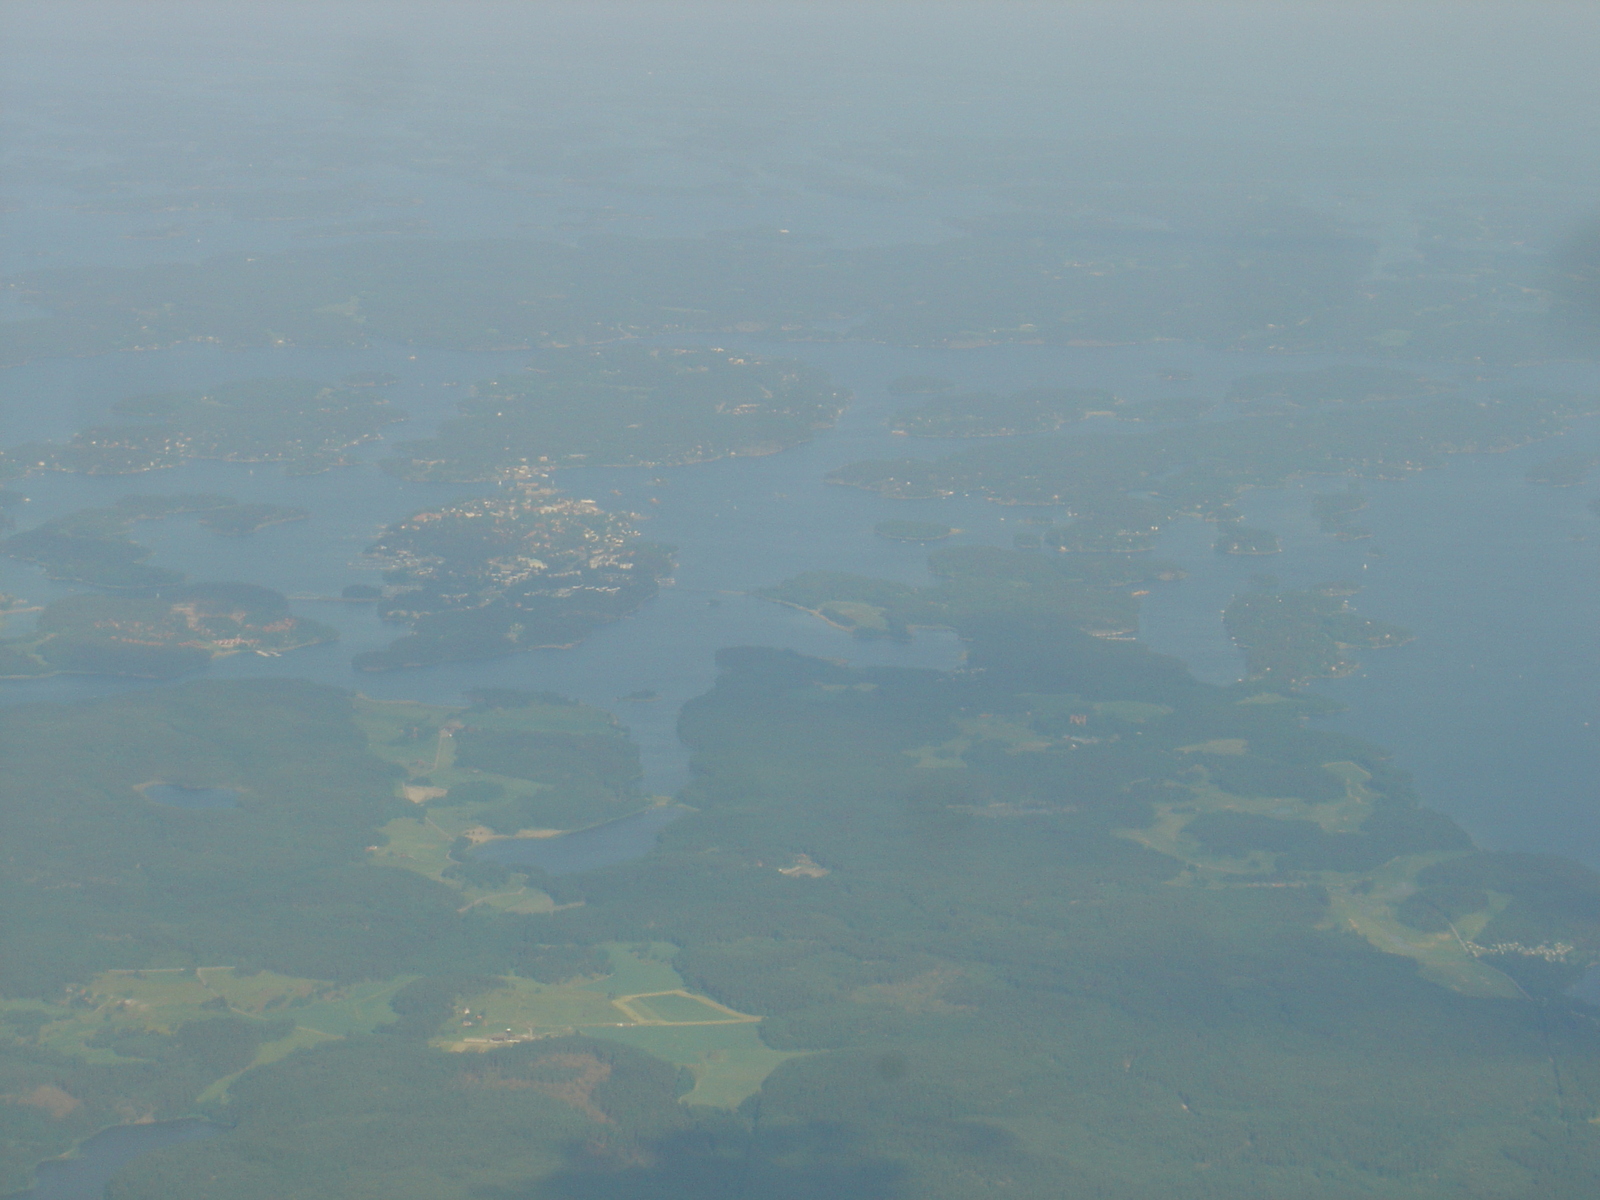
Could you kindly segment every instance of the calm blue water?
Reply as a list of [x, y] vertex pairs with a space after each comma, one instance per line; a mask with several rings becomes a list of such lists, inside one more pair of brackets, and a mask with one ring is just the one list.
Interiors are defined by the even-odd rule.
[[[1327, 478], [1245, 496], [1246, 518], [1280, 532], [1286, 552], [1268, 560], [1214, 555], [1214, 528], [1198, 521], [1173, 526], [1156, 550], [1191, 573], [1144, 599], [1143, 636], [1156, 649], [1181, 656], [1205, 679], [1236, 678], [1240, 659], [1223, 634], [1219, 611], [1261, 571], [1292, 587], [1339, 578], [1362, 582], [1359, 611], [1412, 627], [1418, 640], [1400, 649], [1370, 653], [1357, 676], [1317, 686], [1351, 707], [1329, 724], [1375, 739], [1416, 775], [1426, 800], [1457, 818], [1486, 845], [1560, 851], [1600, 864], [1600, 810], [1591, 776], [1600, 734], [1600, 628], [1592, 619], [1600, 524], [1584, 507], [1595, 486], [1559, 489], [1525, 483], [1528, 462], [1600, 445], [1600, 422], [1586, 422], [1561, 439], [1506, 454], [1464, 457], [1403, 482], [1368, 484], [1370, 541], [1343, 544], [1316, 531], [1308, 495], [1344, 485]], [[679, 546], [676, 581], [634, 617], [599, 630], [579, 649], [384, 674], [353, 673], [350, 656], [399, 635], [367, 606], [298, 599], [296, 610], [339, 628], [342, 641], [273, 659], [236, 655], [213, 664], [214, 677], [308, 676], [378, 697], [457, 702], [466, 688], [487, 684], [552, 689], [618, 712], [620, 696], [651, 689], [662, 699], [620, 711], [641, 744], [650, 789], [670, 793], [685, 780], [685, 755], [674, 734], [677, 706], [711, 685], [715, 650], [731, 644], [770, 644], [867, 665], [956, 666], [962, 650], [951, 635], [926, 632], [909, 645], [857, 641], [798, 612], [741, 594], [807, 569], [834, 569], [925, 582], [926, 548], [875, 537], [871, 527], [888, 516], [936, 519], [960, 527], [956, 542], [1007, 545], [1028, 519], [1049, 514], [966, 499], [901, 503], [822, 483], [827, 471], [860, 458], [942, 454], [958, 444], [891, 437], [883, 419], [900, 404], [883, 386], [905, 372], [942, 375], [964, 386], [1008, 387], [1063, 380], [1137, 397], [1219, 393], [1238, 375], [1287, 363], [1172, 344], [1153, 348], [992, 347], [973, 350], [912, 350], [862, 344], [766, 347], [826, 366], [857, 398], [836, 428], [783, 455], [664, 469], [587, 469], [560, 473], [555, 482], [568, 492], [642, 514], [644, 535]], [[310, 508], [313, 519], [236, 539], [217, 538], [188, 517], [137, 526], [135, 537], [196, 578], [266, 581], [297, 597], [335, 596], [344, 585], [375, 578], [359, 554], [379, 527], [423, 505], [485, 488], [404, 483], [377, 470], [384, 443], [365, 448], [360, 465], [305, 479], [286, 479], [276, 467], [202, 463], [140, 476], [88, 479], [62, 474], [24, 479], [23, 525], [133, 492], [213, 491]], [[355, 352], [280, 350], [230, 354], [198, 347], [40, 364], [1, 373], [0, 439], [63, 435], [130, 391], [275, 372], [334, 378], [355, 370], [390, 370], [403, 380], [388, 393], [414, 417], [389, 437], [418, 437], [450, 414], [460, 385], [525, 362], [529, 356], [422, 351], [391, 347]], [[61, 676], [0, 686], [0, 701], [89, 696], [149, 685]], [[40, 602], [74, 589], [46, 582], [34, 568], [0, 558], [0, 589]], [[1594, 368], [1566, 363], [1506, 380], [1594, 387]], [[1156, 371], [1176, 366], [1195, 372], [1192, 382], [1163, 384]]]
[[116, 1172], [140, 1155], [167, 1146], [207, 1138], [223, 1131], [223, 1127], [198, 1118], [150, 1124], [114, 1126], [101, 1131], [82, 1143], [73, 1159], [45, 1162], [37, 1168], [37, 1184], [32, 1190], [14, 1195], [13, 1200], [103, 1200], [107, 1184]]
[[1248, 495], [1241, 505], [1249, 522], [1279, 531], [1286, 551], [1277, 557], [1241, 559], [1212, 553], [1213, 528], [1194, 521], [1171, 530], [1156, 552], [1181, 562], [1191, 573], [1182, 584], [1146, 599], [1143, 636], [1157, 648], [1182, 655], [1201, 676], [1221, 681], [1238, 677], [1239, 659], [1217, 620], [1222, 607], [1260, 572], [1274, 574], [1286, 588], [1342, 579], [1358, 583], [1357, 611], [1413, 629], [1416, 640], [1400, 648], [1359, 653], [1363, 668], [1350, 678], [1317, 682], [1314, 689], [1349, 706], [1328, 724], [1394, 750], [1396, 764], [1414, 772], [1426, 802], [1451, 814], [1486, 846], [1568, 854], [1600, 866], [1600, 625], [1593, 619], [1600, 582], [1600, 520], [1586, 508], [1596, 484], [1562, 489], [1530, 484], [1523, 477], [1528, 465], [1559, 453], [1600, 452], [1600, 421], [1587, 420], [1559, 439], [1504, 454], [1464, 457], [1403, 482], [1365, 484], [1371, 506], [1357, 517], [1376, 536], [1348, 544], [1319, 533], [1310, 509], [1310, 494], [1342, 489], [1342, 480], [1322, 479]]
[[154, 784], [141, 789], [145, 798], [156, 803], [190, 809], [229, 809], [237, 807], [239, 793], [236, 788], [190, 787], [167, 784]]
[[[1537, 207], [1546, 239], [1591, 203], [1587, 134], [1548, 115], [1568, 110], [1564, 80], [1588, 78], [1584, 36], [1555, 36], [1556, 16], [1458, 24], [1453, 54], [1433, 54], [1433, 17], [1400, 7], [1316, 18], [1317, 67], [1265, 49], [1311, 18], [1242, 9], [1176, 23], [1112, 6], [1048, 6], [998, 22], [980, 5], [909, 25], [889, 12], [855, 14], [872, 35], [847, 40], [809, 10], [748, 6], [707, 19], [641, 13], [621, 25], [586, 6], [525, 6], [494, 36], [453, 14], [377, 47], [363, 17], [333, 6], [317, 16], [179, 7], [99, 12], [76, 24], [18, 10], [1, 53], [16, 170], [9, 172], [3, 268], [159, 264], [371, 240], [349, 224], [404, 225], [408, 237], [674, 236], [759, 228], [851, 246], [941, 240], [969, 217], [1011, 213], [1107, 180], [1193, 187], [1263, 180], [1369, 227], [1382, 246], [1375, 273], [1417, 253], [1416, 201], [1483, 191]], [[1351, 706], [1331, 724], [1375, 737], [1416, 773], [1425, 796], [1489, 844], [1563, 850], [1600, 865], [1600, 808], [1587, 777], [1596, 758], [1595, 557], [1581, 490], [1532, 489], [1520, 481], [1527, 453], [1474, 460], [1372, 493], [1378, 559], [1316, 533], [1300, 487], [1247, 498], [1246, 513], [1282, 534], [1287, 552], [1270, 561], [1218, 558], [1209, 525], [1179, 524], [1159, 548], [1192, 574], [1145, 599], [1145, 639], [1219, 681], [1239, 671], [1217, 616], [1230, 597], [1263, 569], [1290, 583], [1359, 576], [1361, 611], [1412, 626], [1414, 644], [1371, 656], [1359, 676], [1318, 686]], [[715, 650], [759, 642], [862, 663], [952, 667], [961, 648], [950, 636], [926, 632], [909, 645], [855, 641], [801, 614], [739, 594], [816, 567], [924, 580], [925, 549], [873, 537], [871, 525], [893, 515], [960, 525], [958, 540], [1006, 545], [1029, 513], [966, 500], [900, 504], [821, 484], [826, 471], [855, 459], [944, 451], [886, 435], [887, 380], [912, 371], [989, 389], [1055, 382], [1110, 387], [1129, 397], [1219, 393], [1237, 374], [1331, 361], [1214, 353], [1191, 346], [937, 350], [821, 344], [772, 348], [826, 365], [858, 398], [837, 429], [784, 456], [668, 470], [565, 473], [563, 487], [649, 516], [645, 534], [680, 546], [676, 587], [576, 650], [381, 675], [355, 675], [349, 658], [399, 635], [365, 606], [296, 600], [296, 611], [338, 627], [342, 641], [274, 659], [234, 656], [209, 668], [215, 677], [303, 676], [385, 697], [451, 702], [481, 683], [553, 689], [605, 707], [640, 689], [662, 699], [626, 708], [653, 791], [673, 791], [686, 775], [675, 710], [710, 684]], [[474, 488], [405, 484], [375, 470], [376, 444], [356, 467], [289, 481], [276, 468], [201, 464], [135, 478], [28, 478], [23, 525], [132, 493], [207, 490], [310, 508], [312, 519], [238, 539], [216, 538], [188, 518], [139, 526], [135, 536], [196, 578], [264, 581], [298, 597], [329, 596], [374, 576], [359, 554], [381, 525]], [[331, 380], [362, 369], [401, 377], [386, 394], [414, 417], [390, 441], [428, 433], [471, 381], [516, 369], [527, 355], [458, 353], [385, 345], [355, 352], [191, 347], [46, 362], [0, 371], [0, 445], [69, 436], [128, 394], [281, 373]], [[0, 702], [86, 697], [150, 685], [101, 678], [0, 683]], [[303, 219], [252, 219], [233, 199], [258, 190], [329, 195], [334, 207]], [[42, 603], [71, 590], [0, 558], [0, 590]], [[976, 159], [940, 157], [950, 141], [998, 155], [994, 180]], [[1193, 382], [1161, 385], [1160, 367], [1191, 369]], [[1593, 388], [1592, 366], [1548, 367]], [[913, 170], [900, 176], [888, 158], [904, 150]]]
[[618, 864], [642, 857], [653, 849], [660, 831], [692, 809], [681, 805], [661, 805], [596, 826], [547, 839], [510, 839], [486, 843], [472, 857], [513, 866], [533, 866], [557, 877]]

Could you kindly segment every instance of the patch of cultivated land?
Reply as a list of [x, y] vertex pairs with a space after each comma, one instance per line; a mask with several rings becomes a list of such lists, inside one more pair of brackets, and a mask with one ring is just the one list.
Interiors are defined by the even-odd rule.
[[1508, 899], [1490, 892], [1489, 908], [1460, 918], [1451, 930], [1433, 933], [1419, 930], [1397, 920], [1395, 907], [1418, 890], [1416, 878], [1423, 870], [1455, 855], [1449, 853], [1399, 857], [1366, 876], [1355, 877], [1324, 873], [1330, 903], [1329, 924], [1355, 932], [1384, 952], [1412, 958], [1420, 964], [1424, 978], [1468, 995], [1504, 998], [1522, 998], [1523, 992], [1510, 977], [1479, 959], [1468, 947]]
[[[170, 1036], [186, 1023], [227, 1014], [272, 1025], [291, 1022], [289, 1032], [260, 1044], [248, 1069], [279, 1060], [296, 1049], [358, 1033], [367, 1033], [396, 1019], [387, 1001], [411, 976], [346, 986], [285, 976], [268, 971], [245, 974], [230, 966], [111, 971], [98, 975], [72, 1006], [6, 1001], [3, 1008], [34, 1010], [49, 1018], [39, 1029], [36, 1043], [44, 1049], [93, 1063], [111, 1064], [130, 1061], [108, 1046], [117, 1031], [146, 1031]], [[195, 1100], [218, 1100], [241, 1071], [212, 1082]]]
[[678, 990], [619, 997], [612, 1001], [615, 1006], [634, 1016], [639, 1024], [686, 1025], [709, 1025], [746, 1023], [760, 1019], [680, 989]]
[[732, 1107], [758, 1090], [769, 1073], [793, 1054], [770, 1049], [759, 1038], [760, 1017], [742, 1013], [688, 991], [668, 960], [676, 948], [664, 944], [635, 947], [610, 944], [606, 948], [613, 972], [605, 977], [548, 984], [508, 976], [502, 987], [463, 1000], [435, 1043], [451, 1050], [487, 1052], [519, 1042], [572, 1033], [624, 1042], [693, 1072], [696, 1086], [683, 1098], [688, 1103]]
[[[1223, 877], [1257, 874], [1273, 870], [1274, 852], [1257, 850], [1241, 856], [1209, 855], [1201, 845], [1185, 835], [1185, 828], [1204, 813], [1233, 812], [1259, 816], [1312, 821], [1328, 834], [1356, 832], [1371, 811], [1372, 795], [1364, 786], [1369, 774], [1356, 763], [1329, 763], [1325, 766], [1346, 781], [1345, 797], [1320, 803], [1292, 797], [1245, 797], [1229, 794], [1207, 781], [1182, 789], [1175, 789], [1173, 802], [1155, 805], [1157, 820], [1147, 829], [1121, 831], [1122, 835], [1187, 864], [1198, 873]], [[1192, 754], [1203, 764], [1203, 755], [1238, 755], [1248, 747], [1241, 739], [1219, 739], [1179, 749]]]
[[[395, 818], [383, 826], [381, 841], [368, 850], [374, 863], [413, 871], [461, 891], [463, 908], [483, 905], [514, 914], [550, 913], [556, 906], [545, 892], [516, 881], [505, 887], [478, 888], [447, 876], [451, 845], [462, 836], [479, 843], [499, 836], [481, 825], [482, 801], [449, 804], [452, 790], [487, 786], [508, 794], [540, 792], [550, 786], [538, 781], [457, 765], [456, 740], [466, 716], [474, 728], [519, 733], [612, 737], [617, 731], [612, 717], [603, 711], [578, 704], [536, 702], [513, 708], [472, 710], [404, 701], [378, 701], [359, 697], [355, 714], [374, 754], [405, 769], [407, 777], [396, 786], [398, 794], [416, 804], [415, 816]], [[509, 836], [551, 836], [564, 830], [531, 828]], [[629, 810], [620, 808], [613, 816], [625, 816]]]
[[[1365, 786], [1370, 773], [1353, 762], [1324, 764], [1345, 781], [1346, 796], [1323, 803], [1294, 798], [1236, 797], [1206, 782], [1176, 793], [1173, 803], [1155, 805], [1156, 819], [1149, 828], [1122, 831], [1122, 835], [1185, 863], [1189, 869], [1180, 879], [1186, 884], [1206, 886], [1283, 887], [1321, 886], [1329, 894], [1329, 925], [1358, 934], [1382, 952], [1413, 958], [1429, 980], [1468, 995], [1509, 998], [1523, 995], [1509, 976], [1482, 961], [1471, 949], [1471, 942], [1508, 900], [1490, 892], [1489, 908], [1461, 918], [1449, 932], [1425, 932], [1400, 921], [1395, 909], [1418, 890], [1417, 875], [1431, 866], [1458, 855], [1453, 852], [1398, 857], [1369, 872], [1318, 871], [1295, 878], [1278, 877], [1275, 852], [1260, 849], [1236, 856], [1209, 853], [1185, 832], [1187, 826], [1206, 813], [1227, 812], [1315, 822], [1326, 834], [1356, 833], [1372, 810], [1373, 795]], [[1235, 739], [1221, 739], [1182, 748], [1194, 754], [1242, 754], [1246, 744]]]

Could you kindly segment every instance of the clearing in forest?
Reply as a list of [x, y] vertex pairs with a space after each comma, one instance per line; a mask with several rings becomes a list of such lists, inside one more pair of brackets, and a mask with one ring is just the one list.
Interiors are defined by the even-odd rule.
[[605, 977], [548, 984], [508, 976], [499, 988], [464, 999], [434, 1044], [456, 1051], [488, 1051], [517, 1043], [573, 1033], [621, 1041], [690, 1070], [696, 1085], [682, 1098], [688, 1103], [732, 1107], [758, 1090], [769, 1073], [793, 1054], [770, 1049], [759, 1039], [759, 1016], [743, 1013], [687, 990], [669, 960], [677, 948], [664, 943], [639, 946], [607, 945], [612, 972]]

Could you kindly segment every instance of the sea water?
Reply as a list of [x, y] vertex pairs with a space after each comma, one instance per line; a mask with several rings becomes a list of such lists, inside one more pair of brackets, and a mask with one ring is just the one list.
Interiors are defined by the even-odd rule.
[[[358, 453], [358, 464], [307, 478], [286, 478], [278, 466], [193, 462], [172, 470], [109, 478], [51, 474], [21, 480], [23, 526], [132, 493], [210, 491], [309, 508], [312, 518], [229, 540], [204, 531], [191, 516], [138, 524], [132, 536], [194, 579], [264, 582], [298, 598], [294, 610], [340, 629], [341, 641], [272, 658], [241, 654], [216, 661], [213, 678], [306, 677], [386, 698], [458, 704], [467, 688], [490, 685], [554, 690], [619, 713], [640, 742], [650, 790], [671, 793], [686, 779], [686, 753], [675, 737], [676, 708], [711, 685], [717, 648], [744, 644], [774, 645], [861, 664], [952, 668], [963, 653], [953, 634], [923, 630], [909, 643], [858, 640], [800, 612], [747, 594], [805, 570], [840, 570], [925, 584], [928, 547], [878, 538], [871, 527], [888, 516], [939, 520], [961, 530], [948, 544], [1008, 545], [1031, 521], [1060, 513], [973, 499], [898, 501], [825, 483], [827, 472], [860, 458], [935, 457], [971, 443], [892, 436], [885, 420], [901, 402], [884, 385], [903, 373], [943, 375], [962, 387], [1008, 388], [1055, 382], [1107, 388], [1132, 399], [1164, 394], [1219, 395], [1242, 373], [1332, 361], [1254, 357], [1180, 345], [1110, 348], [1037, 347], [925, 350], [849, 344], [765, 345], [731, 337], [716, 344], [802, 358], [825, 368], [856, 397], [836, 427], [783, 454], [666, 468], [588, 468], [554, 473], [555, 487], [640, 516], [643, 536], [677, 546], [674, 580], [632, 617], [598, 629], [578, 648], [383, 673], [354, 672], [349, 659], [405, 632], [379, 621], [373, 606], [332, 602], [344, 585], [378, 578], [361, 553], [382, 526], [424, 506], [494, 491], [494, 485], [419, 484], [396, 479], [376, 466], [392, 442], [425, 435], [450, 415], [465, 386], [537, 357], [378, 347], [365, 351], [176, 349], [15, 367], [0, 433], [60, 437], [131, 391], [272, 373], [333, 379], [356, 370], [390, 370], [403, 380], [388, 392], [413, 417]], [[1600, 524], [1584, 507], [1593, 487], [1553, 488], [1524, 481], [1529, 462], [1600, 446], [1600, 422], [1582, 420], [1566, 436], [1506, 454], [1464, 455], [1401, 482], [1364, 482], [1372, 540], [1345, 543], [1316, 531], [1309, 494], [1343, 488], [1343, 479], [1316, 478], [1244, 495], [1245, 519], [1279, 532], [1285, 552], [1265, 558], [1216, 555], [1213, 526], [1193, 519], [1170, 526], [1155, 550], [1190, 574], [1143, 599], [1142, 636], [1155, 649], [1181, 657], [1204, 679], [1237, 679], [1242, 661], [1221, 627], [1221, 609], [1263, 572], [1291, 588], [1339, 579], [1359, 583], [1358, 612], [1411, 627], [1418, 638], [1403, 648], [1363, 652], [1358, 674], [1315, 686], [1349, 707], [1327, 725], [1372, 738], [1416, 774], [1424, 801], [1453, 815], [1484, 845], [1559, 852], [1600, 864], [1600, 811], [1589, 776], [1600, 743], [1600, 630], [1592, 620]], [[0, 685], [0, 702], [90, 696], [150, 685], [123, 680], [63, 676]], [[39, 603], [80, 588], [47, 582], [34, 567], [0, 558], [0, 589]], [[1593, 369], [1568, 364], [1555, 384], [1594, 387]], [[1132, 434], [1147, 427], [1095, 418], [1083, 428]], [[1178, 366], [1195, 374], [1192, 382], [1161, 384], [1156, 371]], [[636, 692], [656, 692], [654, 703], [621, 703]], [[58, 399], [37, 412], [24, 393]]]
[[103, 1200], [107, 1185], [114, 1174], [142, 1154], [167, 1146], [202, 1139], [223, 1132], [222, 1126], [199, 1118], [163, 1122], [113, 1126], [97, 1133], [80, 1144], [72, 1158], [46, 1162], [37, 1167], [35, 1188], [13, 1196], [10, 1200]]

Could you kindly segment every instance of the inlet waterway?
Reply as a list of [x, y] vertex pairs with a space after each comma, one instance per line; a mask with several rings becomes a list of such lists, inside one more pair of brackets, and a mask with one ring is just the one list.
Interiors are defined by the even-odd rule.
[[107, 1185], [115, 1173], [141, 1155], [169, 1146], [202, 1139], [223, 1132], [222, 1126], [199, 1118], [164, 1122], [113, 1126], [97, 1133], [80, 1144], [71, 1158], [46, 1162], [37, 1167], [35, 1187], [25, 1192], [13, 1194], [8, 1200], [103, 1200]]
[[[641, 744], [649, 790], [671, 794], [686, 780], [687, 756], [676, 736], [676, 709], [711, 685], [715, 650], [735, 644], [775, 645], [859, 664], [951, 668], [962, 654], [952, 634], [923, 630], [910, 644], [857, 640], [802, 613], [746, 594], [802, 571], [831, 569], [926, 583], [927, 547], [875, 537], [871, 527], [887, 517], [929, 518], [958, 527], [955, 543], [1004, 545], [1047, 511], [962, 499], [902, 502], [824, 483], [829, 470], [863, 458], [940, 455], [961, 444], [891, 436], [884, 419], [900, 403], [884, 387], [903, 373], [938, 374], [963, 387], [1005, 388], [1052, 382], [1109, 388], [1132, 399], [1172, 393], [1219, 396], [1237, 376], [1290, 363], [1181, 345], [1113, 348], [993, 347], [971, 350], [916, 350], [857, 344], [745, 346], [806, 359], [827, 368], [856, 398], [837, 426], [782, 454], [670, 468], [576, 469], [553, 477], [561, 490], [641, 515], [644, 535], [679, 547], [674, 582], [635, 616], [600, 629], [578, 648], [374, 675], [350, 669], [352, 654], [383, 645], [403, 631], [381, 623], [370, 607], [315, 599], [376, 578], [360, 553], [383, 523], [491, 487], [405, 483], [377, 469], [389, 442], [423, 435], [449, 415], [465, 384], [528, 362], [530, 355], [447, 353], [390, 346], [355, 352], [283, 350], [231, 353], [200, 347], [35, 364], [5, 372], [0, 441], [64, 438], [129, 393], [277, 373], [332, 380], [356, 370], [388, 370], [401, 377], [392, 397], [414, 417], [362, 452], [359, 465], [292, 480], [275, 467], [205, 463], [128, 477], [33, 476], [23, 480], [22, 526], [132, 493], [221, 492], [246, 500], [301, 504], [312, 518], [238, 539], [217, 538], [186, 517], [138, 525], [134, 536], [195, 579], [261, 581], [297, 597], [296, 611], [339, 628], [341, 641], [273, 658], [240, 655], [216, 661], [213, 677], [302, 676], [382, 697], [456, 704], [470, 686], [550, 688], [618, 713]], [[1155, 551], [1189, 573], [1143, 599], [1142, 636], [1155, 649], [1181, 657], [1204, 679], [1237, 678], [1241, 660], [1221, 629], [1220, 609], [1264, 571], [1290, 586], [1351, 579], [1362, 614], [1409, 626], [1419, 636], [1406, 648], [1368, 653], [1356, 675], [1316, 686], [1349, 707], [1329, 724], [1384, 744], [1417, 778], [1426, 801], [1458, 818], [1484, 845], [1566, 853], [1600, 865], [1600, 813], [1591, 776], [1600, 746], [1600, 628], [1590, 619], [1600, 565], [1600, 525], [1584, 506], [1593, 488], [1549, 488], [1524, 481], [1527, 464], [1559, 452], [1600, 451], [1600, 422], [1582, 421], [1562, 438], [1504, 454], [1463, 456], [1401, 482], [1366, 484], [1372, 540], [1344, 544], [1316, 530], [1308, 494], [1344, 486], [1328, 477], [1248, 493], [1241, 504], [1249, 521], [1278, 531], [1286, 550], [1268, 559], [1215, 555], [1213, 527], [1195, 520], [1173, 525]], [[0, 702], [83, 697], [150, 685], [100, 678], [62, 676], [0, 684]], [[48, 582], [29, 565], [0, 559], [0, 589], [38, 604], [75, 589]], [[1594, 389], [1600, 374], [1581, 363], [1510, 373], [1504, 382]], [[1129, 433], [1145, 427], [1093, 420], [1087, 426]], [[1161, 383], [1159, 370], [1192, 372], [1184, 384]], [[1416, 369], [1447, 379], [1455, 368], [1419, 362]], [[633, 693], [656, 693], [653, 702], [622, 702]]]
[[661, 829], [692, 810], [682, 804], [662, 804], [598, 825], [548, 838], [507, 838], [491, 841], [478, 848], [473, 858], [518, 867], [534, 867], [550, 875], [561, 876], [616, 865], [643, 857], [653, 848]]

